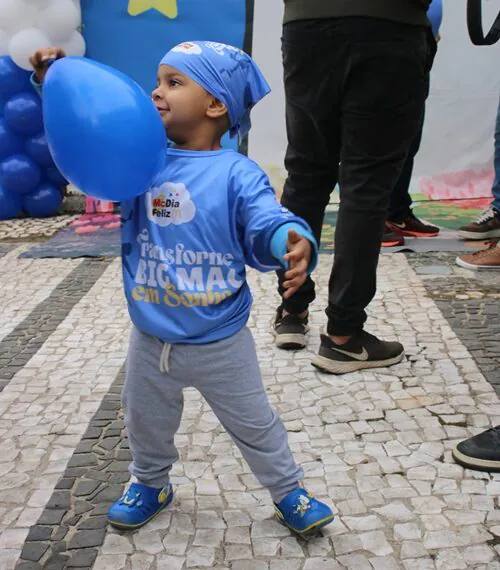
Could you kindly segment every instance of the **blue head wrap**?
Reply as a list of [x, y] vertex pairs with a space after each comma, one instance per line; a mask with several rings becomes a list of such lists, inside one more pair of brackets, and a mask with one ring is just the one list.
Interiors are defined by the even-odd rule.
[[250, 112], [254, 105], [271, 91], [270, 87], [252, 58], [238, 48], [220, 43], [204, 41], [182, 43], [176, 46], [167, 53], [161, 61], [159, 65], [169, 65], [194, 80], [208, 92], [222, 102], [227, 107], [230, 123], [230, 137], [239, 136], [241, 140], [251, 129]]

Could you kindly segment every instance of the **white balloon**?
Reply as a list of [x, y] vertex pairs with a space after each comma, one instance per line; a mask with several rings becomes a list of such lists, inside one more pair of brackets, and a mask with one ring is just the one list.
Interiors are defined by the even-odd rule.
[[33, 26], [35, 21], [37, 10], [33, 5], [29, 5], [23, 0], [0, 0], [0, 28], [10, 34], [14, 34], [23, 29]]
[[59, 44], [61, 48], [65, 51], [66, 55], [71, 56], [83, 56], [86, 50], [86, 46], [85, 41], [83, 37], [78, 31], [74, 31], [73, 33], [67, 41]]
[[55, 44], [68, 39], [72, 33], [80, 24], [80, 16], [77, 8], [72, 0], [52, 0], [45, 9], [39, 12], [36, 22], [37, 27], [50, 37]]
[[9, 51], [8, 50], [8, 45], [10, 40], [10, 36], [4, 30], [0, 29], [0, 56], [8, 55]]
[[22, 68], [28, 70], [32, 70], [29, 60], [30, 56], [38, 49], [50, 47], [52, 43], [51, 39], [38, 28], [29, 28], [19, 32], [12, 37], [9, 43], [9, 54], [17, 65]]

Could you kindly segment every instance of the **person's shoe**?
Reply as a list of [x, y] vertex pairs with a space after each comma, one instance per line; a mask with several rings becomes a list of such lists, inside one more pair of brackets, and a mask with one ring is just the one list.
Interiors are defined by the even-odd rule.
[[151, 520], [172, 502], [174, 494], [171, 484], [165, 487], [160, 489], [149, 487], [139, 483], [132, 483], [124, 495], [111, 506], [108, 512], [108, 522], [114, 527], [121, 530], [133, 530], [141, 527]]
[[388, 220], [387, 223], [388, 228], [395, 233], [403, 236], [412, 237], [434, 237], [438, 235], [440, 230], [438, 227], [425, 223], [416, 217], [410, 209], [407, 216], [400, 220]]
[[298, 488], [287, 495], [280, 503], [275, 505], [276, 516], [281, 523], [296, 533], [303, 536], [314, 532], [333, 521], [334, 515], [331, 509], [325, 504], [317, 500], [303, 488]]
[[404, 357], [404, 347], [398, 342], [383, 341], [365, 331], [361, 331], [353, 336], [349, 341], [341, 345], [335, 344], [328, 335], [321, 335], [321, 343], [318, 355], [312, 360], [312, 365], [324, 372], [332, 374], [342, 374], [370, 368], [387, 367], [399, 363]]
[[458, 236], [463, 239], [474, 240], [480, 240], [496, 238], [500, 238], [500, 212], [498, 212], [491, 207], [482, 212], [480, 216], [472, 223], [462, 226], [458, 231]]
[[458, 444], [452, 452], [452, 455], [456, 462], [465, 467], [471, 469], [492, 472], [500, 472], [500, 425], [485, 431]]
[[456, 258], [456, 264], [461, 267], [474, 270], [500, 270], [500, 244], [496, 241], [492, 241], [486, 249], [483, 249], [470, 254], [463, 255]]
[[405, 242], [404, 236], [400, 235], [396, 233], [389, 227], [387, 221], [385, 224], [384, 233], [382, 239], [382, 247], [387, 247], [404, 246]]
[[308, 314], [304, 318], [298, 315], [286, 314], [284, 317], [282, 308], [277, 308], [275, 321], [272, 328], [272, 332], [275, 337], [275, 342], [277, 347], [288, 350], [295, 350], [302, 349], [307, 345], [306, 335], [309, 330], [308, 321]]

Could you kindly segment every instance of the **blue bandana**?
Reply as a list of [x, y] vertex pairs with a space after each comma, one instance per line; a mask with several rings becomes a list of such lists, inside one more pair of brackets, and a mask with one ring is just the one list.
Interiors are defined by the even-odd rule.
[[169, 65], [194, 80], [208, 92], [222, 102], [227, 108], [230, 121], [230, 137], [238, 136], [242, 139], [251, 129], [250, 112], [254, 105], [271, 91], [270, 87], [252, 58], [238, 48], [221, 43], [198, 41], [181, 43], [169, 51], [161, 61], [159, 65]]

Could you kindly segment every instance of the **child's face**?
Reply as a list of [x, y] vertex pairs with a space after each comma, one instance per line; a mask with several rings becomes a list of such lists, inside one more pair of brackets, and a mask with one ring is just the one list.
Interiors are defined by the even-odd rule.
[[211, 95], [197, 83], [171, 66], [161, 64], [158, 71], [158, 84], [152, 95], [153, 101], [161, 116], [164, 125], [168, 132], [169, 138], [176, 143], [181, 144], [188, 142], [189, 137], [197, 130], [207, 117], [207, 112], [213, 99]]

